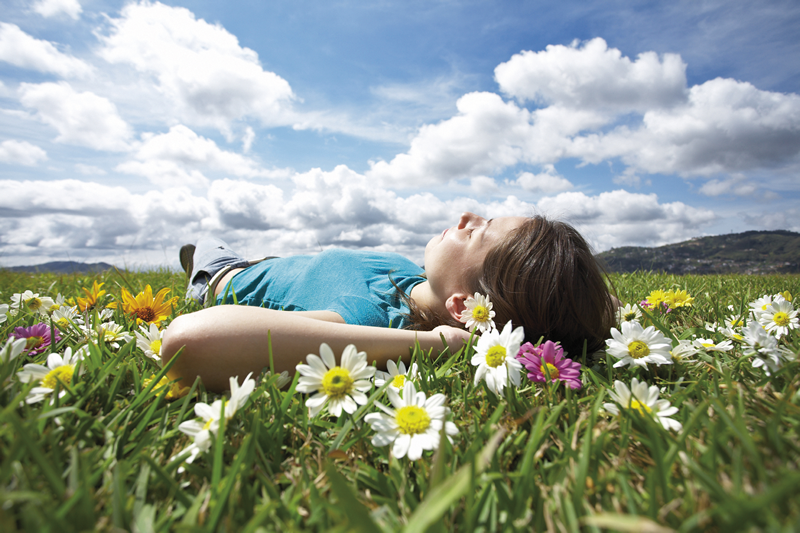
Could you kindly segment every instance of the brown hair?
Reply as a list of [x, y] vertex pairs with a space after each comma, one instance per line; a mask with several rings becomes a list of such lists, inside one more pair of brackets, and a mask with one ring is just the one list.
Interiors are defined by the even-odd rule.
[[[588, 354], [601, 348], [614, 322], [615, 311], [607, 276], [584, 239], [570, 224], [549, 220], [542, 216], [536, 216], [529, 219], [488, 252], [478, 279], [474, 283], [472, 292], [478, 292], [489, 297], [496, 315], [494, 319], [497, 327], [502, 328], [510, 319], [514, 327], [524, 326], [526, 341], [536, 343], [542, 336], [546, 340], [559, 341], [565, 350], [575, 357], [581, 356], [585, 340]], [[464, 327], [449, 316], [443, 317], [417, 307], [411, 299], [404, 298], [410, 307], [411, 329], [429, 329], [443, 324]]]

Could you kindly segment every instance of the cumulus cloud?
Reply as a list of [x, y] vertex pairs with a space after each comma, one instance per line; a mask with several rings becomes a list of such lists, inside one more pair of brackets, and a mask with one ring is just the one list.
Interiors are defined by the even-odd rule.
[[457, 101], [458, 115], [437, 124], [423, 126], [413, 140], [407, 153], [398, 155], [390, 162], [380, 161], [372, 164], [369, 175], [392, 187], [412, 187], [494, 173], [501, 169], [515, 164], [524, 157], [526, 140], [531, 136], [530, 112], [511, 103], [505, 102], [496, 94], [484, 92], [466, 94]]
[[[800, 95], [761, 91], [749, 83], [720, 78], [687, 88], [684, 64], [678, 55], [642, 53], [633, 62], [599, 38], [580, 45], [550, 46], [542, 52], [523, 52], [497, 67], [495, 74], [502, 91], [517, 101], [504, 101], [499, 95], [487, 92], [466, 94], [457, 103], [458, 114], [446, 120], [420, 128], [406, 153], [399, 154], [390, 161], [373, 162], [369, 175], [394, 188], [489, 176], [520, 164], [548, 165], [571, 157], [590, 164], [620, 160], [626, 166], [616, 182], [630, 184], [641, 184], [641, 174], [679, 174], [685, 177], [714, 177], [721, 173], [742, 173], [800, 163]], [[530, 111], [519, 104], [531, 99], [541, 106]], [[520, 185], [535, 182], [526, 174]], [[549, 186], [568, 186], [551, 180]]]
[[90, 65], [79, 59], [61, 52], [50, 42], [34, 38], [23, 31], [17, 26], [10, 23], [0, 22], [0, 60], [4, 61], [21, 68], [56, 74], [63, 77], [87, 77], [92, 73], [93, 69]]
[[700, 188], [700, 193], [709, 196], [717, 196], [729, 194], [750, 197], [754, 195], [758, 190], [758, 186], [754, 183], [750, 182], [744, 175], [737, 175], [724, 179], [713, 179], [703, 184]]
[[637, 128], [622, 126], [606, 134], [598, 133], [574, 138], [568, 154], [592, 163], [618, 157], [631, 167], [641, 172], [670, 174], [677, 173], [687, 176], [710, 176], [722, 172], [741, 172], [761, 168], [769, 168], [798, 161], [800, 157], [800, 96], [759, 90], [749, 83], [718, 78], [690, 88], [688, 102], [673, 108], [649, 111], [643, 116], [642, 125]]
[[129, 149], [128, 141], [132, 135], [132, 129], [120, 116], [115, 105], [109, 100], [90, 92], [76, 92], [67, 82], [34, 84], [22, 83], [19, 90], [21, 103], [26, 107], [35, 109], [37, 118], [56, 129], [58, 133], [55, 141], [64, 143], [90, 147], [96, 150], [124, 151]]
[[274, 73], [262, 69], [256, 51], [240, 46], [236, 37], [217, 24], [209, 24], [185, 8], [143, 1], [126, 5], [117, 19], [110, 19], [111, 28], [109, 34], [100, 38], [103, 46], [97, 53], [108, 62], [131, 65], [140, 72], [154, 76], [163, 95], [173, 102], [177, 116], [183, 123], [216, 127], [228, 132], [232, 121], [245, 117], [257, 117], [263, 124], [271, 126], [289, 123], [288, 114], [294, 95], [287, 81]]
[[529, 100], [571, 109], [612, 110], [616, 112], [646, 111], [655, 108], [671, 106], [684, 101], [686, 85], [685, 65], [678, 54], [666, 54], [659, 58], [655, 52], [646, 52], [639, 55], [635, 61], [623, 56], [618, 49], [609, 49], [603, 38], [596, 38], [584, 43], [574, 41], [570, 46], [549, 45], [541, 52], [523, 51], [495, 68], [495, 78], [502, 92], [523, 102]]
[[82, 8], [78, 0], [39, 0], [33, 4], [32, 9], [44, 17], [51, 17], [63, 13], [76, 20], [79, 18]]
[[281, 176], [282, 172], [268, 171], [261, 168], [254, 160], [238, 154], [220, 149], [214, 141], [198, 135], [186, 126], [179, 125], [171, 127], [169, 132], [157, 135], [150, 133], [143, 134], [141, 143], [133, 156], [133, 160], [122, 163], [116, 167], [116, 171], [144, 176], [156, 184], [169, 187], [182, 185], [195, 186], [207, 186], [208, 180], [201, 170], [214, 170], [240, 177], [262, 177]]
[[574, 223], [599, 250], [630, 243], [661, 244], [695, 236], [701, 226], [714, 220], [714, 213], [678, 202], [659, 203], [656, 196], [616, 191], [593, 196], [578, 192], [565, 192], [532, 204], [513, 196], [491, 200], [463, 197], [444, 200], [424, 191], [404, 197], [378, 187], [368, 178], [342, 165], [328, 172], [317, 169], [292, 176], [293, 189], [239, 179], [216, 179], [201, 195], [183, 186], [136, 194], [124, 188], [72, 180], [50, 181], [0, 181], [4, 194], [0, 202], [0, 256], [9, 257], [38, 253], [55, 259], [76, 251], [88, 259], [124, 254], [127, 260], [135, 261], [160, 250], [169, 249], [168, 260], [177, 265], [177, 247], [209, 233], [223, 237], [245, 256], [284, 255], [315, 252], [327, 247], [350, 247], [400, 252], [422, 265], [425, 243], [444, 229], [455, 225], [463, 211], [472, 211], [487, 217], [542, 213]]
[[47, 159], [47, 155], [45, 151], [39, 147], [25, 141], [7, 140], [0, 143], [0, 162], [11, 164], [29, 166], [36, 166], [39, 162]]
[[559, 175], [553, 165], [544, 165], [544, 171], [538, 174], [534, 174], [529, 172], [522, 172], [519, 176], [512, 184], [519, 186], [528, 191], [547, 194], [568, 190], [573, 188], [573, 184], [564, 177]]
[[589, 196], [581, 192], [565, 192], [553, 197], [544, 198], [536, 205], [546, 214], [570, 221], [585, 232], [598, 251], [625, 244], [633, 244], [655, 246], [687, 239], [697, 235], [699, 228], [712, 222], [717, 218], [713, 211], [689, 206], [681, 202], [659, 203], [657, 195], [633, 193], [623, 190], [617, 190]]

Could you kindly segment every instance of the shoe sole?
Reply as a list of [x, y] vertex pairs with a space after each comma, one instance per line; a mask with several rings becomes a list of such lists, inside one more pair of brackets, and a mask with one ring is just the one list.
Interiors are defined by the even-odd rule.
[[181, 247], [179, 254], [180, 263], [185, 272], [187, 276], [191, 276], [193, 269], [193, 256], [196, 248], [195, 245], [187, 244]]

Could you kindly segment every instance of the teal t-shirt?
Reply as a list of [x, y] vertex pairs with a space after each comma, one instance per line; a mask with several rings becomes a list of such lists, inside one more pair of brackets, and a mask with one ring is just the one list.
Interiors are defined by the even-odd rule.
[[340, 249], [328, 249], [318, 254], [276, 258], [258, 263], [236, 274], [217, 299], [221, 304], [225, 289], [229, 291], [226, 303], [233, 303], [232, 290], [241, 304], [291, 311], [333, 311], [339, 314], [347, 324], [400, 328], [409, 325], [405, 315], [409, 310], [398, 296], [391, 280], [408, 295], [415, 285], [424, 281], [422, 268], [399, 254]]

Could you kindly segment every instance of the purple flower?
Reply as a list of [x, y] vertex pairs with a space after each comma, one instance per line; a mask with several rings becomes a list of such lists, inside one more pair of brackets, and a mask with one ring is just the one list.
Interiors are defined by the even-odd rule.
[[545, 383], [549, 374], [550, 382], [563, 381], [571, 388], [576, 390], [581, 388], [582, 384], [580, 377], [581, 364], [564, 357], [563, 347], [548, 340], [535, 348], [530, 342], [523, 344], [518, 353], [517, 358], [528, 371], [527, 376], [531, 381]]
[[[16, 327], [9, 337], [19, 339], [26, 338], [26, 345], [25, 349], [28, 355], [36, 355], [45, 351], [51, 344], [51, 330], [50, 326], [44, 323], [40, 323], [29, 327]], [[57, 328], [55, 331], [55, 341], [58, 342], [61, 338]]]

